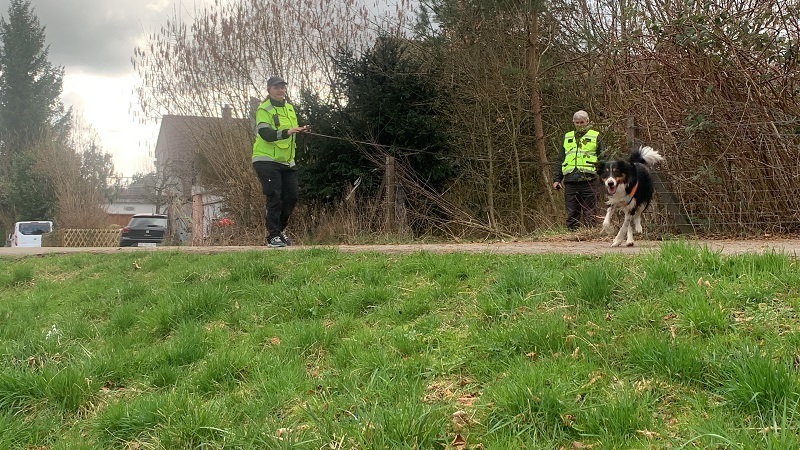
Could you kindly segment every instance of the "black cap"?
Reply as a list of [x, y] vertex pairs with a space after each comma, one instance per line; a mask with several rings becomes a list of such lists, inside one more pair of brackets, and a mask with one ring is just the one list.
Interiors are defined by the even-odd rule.
[[280, 77], [276, 76], [273, 76], [268, 79], [267, 84], [268, 88], [281, 84], [288, 84], [285, 80]]

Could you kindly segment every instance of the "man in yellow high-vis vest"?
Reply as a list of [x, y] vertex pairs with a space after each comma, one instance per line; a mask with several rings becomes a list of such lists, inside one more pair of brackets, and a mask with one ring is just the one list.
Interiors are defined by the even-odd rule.
[[280, 77], [274, 76], [267, 80], [268, 98], [258, 108], [255, 115], [256, 129], [255, 141], [253, 145], [252, 164], [262, 186], [262, 191], [266, 198], [265, 222], [267, 230], [266, 245], [270, 247], [283, 247], [291, 245], [284, 232], [291, 214], [297, 202], [299, 190], [297, 169], [295, 165], [296, 135], [308, 130], [309, 126], [298, 126], [298, 120], [293, 106], [286, 100], [287, 82]]
[[598, 131], [591, 129], [589, 117], [587, 111], [579, 110], [573, 114], [574, 130], [567, 132], [564, 137], [563, 145], [559, 152], [557, 160], [558, 164], [554, 169], [553, 188], [557, 190], [564, 188], [566, 213], [566, 227], [572, 231], [577, 230], [581, 224], [587, 227], [594, 227], [597, 223], [597, 194], [599, 190], [597, 184], [596, 164], [605, 150]]

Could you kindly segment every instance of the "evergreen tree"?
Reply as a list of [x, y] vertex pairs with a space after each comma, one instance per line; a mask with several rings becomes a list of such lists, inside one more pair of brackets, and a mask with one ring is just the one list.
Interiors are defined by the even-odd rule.
[[0, 179], [0, 221], [7, 222], [17, 219], [51, 219], [55, 209], [55, 199], [52, 180], [47, 180], [38, 175], [35, 167], [37, 160], [35, 149], [42, 139], [66, 139], [71, 112], [65, 110], [59, 98], [62, 89], [63, 67], [54, 67], [48, 60], [48, 48], [45, 44], [45, 30], [34, 13], [30, 0], [11, 0], [7, 17], [0, 17]]
[[53, 179], [36, 170], [35, 152], [27, 151], [14, 156], [11, 177], [12, 182], [10, 189], [11, 204], [17, 213], [14, 220], [53, 220], [56, 212], [56, 197]]
[[440, 117], [441, 106], [436, 103], [436, 73], [420, 58], [417, 50], [404, 40], [382, 36], [376, 40], [374, 46], [359, 56], [347, 51], [340, 52], [335, 61], [337, 79], [331, 85], [335, 94], [333, 103], [324, 103], [310, 96], [302, 98], [303, 114], [314, 127], [313, 132], [351, 139], [359, 144], [354, 144], [344, 140], [314, 139], [310, 142], [311, 152], [300, 151], [302, 185], [306, 198], [325, 201], [341, 195], [343, 184], [361, 179], [361, 191], [372, 196], [380, 186], [382, 173], [374, 169], [384, 160], [375, 161], [374, 156], [386, 153], [394, 156], [430, 188], [439, 189], [457, 172], [450, 159], [449, 137], [444, 133]]
[[59, 98], [62, 89], [63, 67], [54, 67], [48, 60], [48, 49], [45, 45], [45, 27], [41, 26], [32, 8], [29, 0], [12, 0], [8, 13], [8, 22], [4, 17], [0, 17], [0, 129], [4, 133], [19, 137], [29, 141], [39, 136], [51, 127], [56, 127], [56, 131], [67, 131], [58, 127], [69, 123], [69, 114], [64, 112], [64, 107]]

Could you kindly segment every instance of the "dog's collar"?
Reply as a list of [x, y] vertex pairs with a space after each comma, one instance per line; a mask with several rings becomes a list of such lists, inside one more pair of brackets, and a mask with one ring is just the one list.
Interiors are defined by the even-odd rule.
[[627, 203], [627, 205], [630, 205], [634, 197], [634, 195], [638, 187], [638, 180], [637, 182], [632, 189], [628, 195], [630, 197]]

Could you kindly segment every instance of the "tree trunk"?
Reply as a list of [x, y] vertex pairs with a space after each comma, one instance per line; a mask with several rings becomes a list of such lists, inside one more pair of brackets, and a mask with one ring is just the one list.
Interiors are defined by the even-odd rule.
[[484, 132], [484, 137], [486, 144], [486, 152], [488, 160], [488, 176], [486, 184], [487, 204], [489, 225], [492, 230], [494, 230], [496, 225], [495, 215], [494, 188], [495, 179], [494, 168], [494, 155], [492, 138], [489, 132], [488, 120], [485, 115], [481, 115]]
[[556, 211], [555, 199], [550, 186], [551, 173], [545, 145], [544, 137], [540, 91], [538, 78], [539, 60], [537, 45], [539, 28], [538, 17], [536, 12], [529, 12], [528, 43], [528, 73], [531, 84], [531, 102], [536, 145], [542, 177], [542, 183], [544, 192], [548, 195], [550, 210], [554, 212]]

